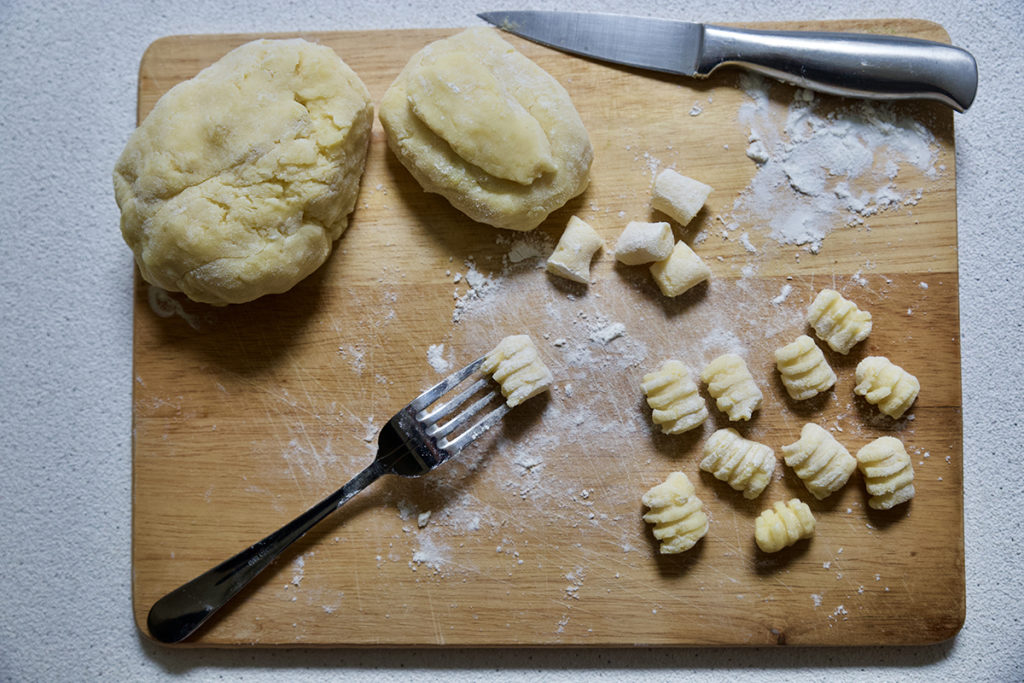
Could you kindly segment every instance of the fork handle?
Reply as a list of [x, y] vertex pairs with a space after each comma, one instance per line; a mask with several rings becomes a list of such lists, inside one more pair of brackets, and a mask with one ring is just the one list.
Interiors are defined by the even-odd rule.
[[148, 614], [147, 626], [151, 636], [162, 643], [177, 643], [191, 634], [271, 563], [287, 548], [327, 516], [385, 473], [385, 467], [376, 460], [342, 487], [281, 528], [261, 540], [164, 596], [153, 605]]

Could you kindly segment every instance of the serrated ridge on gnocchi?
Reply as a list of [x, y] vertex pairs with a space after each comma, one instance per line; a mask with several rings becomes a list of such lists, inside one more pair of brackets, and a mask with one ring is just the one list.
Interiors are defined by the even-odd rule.
[[795, 400], [806, 400], [826, 391], [835, 384], [837, 377], [827, 362], [822, 352], [808, 335], [800, 335], [795, 341], [775, 351], [776, 364], [783, 384], [791, 398]]
[[895, 419], [899, 419], [917, 398], [921, 386], [915, 376], [881, 356], [870, 356], [865, 358], [858, 364], [855, 374], [857, 384], [853, 392], [862, 396], [870, 403], [877, 406], [881, 412]]
[[857, 460], [828, 432], [816, 424], [806, 423], [802, 429], [800, 439], [795, 443], [781, 447], [786, 465], [792, 468], [811, 494], [820, 501], [845, 486], [852, 473], [857, 467]]
[[513, 407], [549, 388], [553, 381], [553, 375], [542, 361], [532, 340], [528, 335], [514, 335], [506, 337], [486, 356], [481, 368], [482, 372], [489, 374], [500, 384], [501, 391], [509, 407]]
[[796, 498], [784, 502], [778, 501], [770, 508], [763, 511], [755, 521], [755, 542], [764, 553], [772, 553], [794, 544], [798, 541], [813, 536], [816, 522], [808, 505]]
[[661, 431], [666, 434], [679, 434], [702, 425], [708, 414], [704, 401], [700, 395], [687, 367], [681, 361], [670, 359], [663, 362], [659, 369], [643, 376], [641, 383], [641, 387], [652, 410], [652, 421], [661, 427]]
[[834, 290], [826, 288], [820, 291], [807, 310], [807, 321], [815, 331], [818, 338], [826, 342], [832, 350], [842, 354], [848, 354], [852, 347], [867, 338], [872, 328], [872, 317], [870, 313], [861, 309]]
[[703, 450], [704, 456], [698, 467], [703, 471], [708, 472], [718, 479], [726, 482], [735, 490], [742, 491], [744, 498], [751, 499], [756, 498], [769, 484], [776, 465], [776, 461], [773, 450], [768, 446], [742, 437], [733, 428], [725, 428], [717, 431], [705, 442]]
[[867, 491], [870, 495], [868, 504], [872, 509], [886, 510], [912, 499], [915, 493], [913, 482], [914, 476], [912, 463], [902, 442], [898, 438], [885, 436], [876, 439], [859, 450], [856, 457], [860, 471], [864, 477]]
[[728, 416], [730, 421], [749, 420], [753, 412], [761, 406], [763, 397], [743, 359], [736, 354], [724, 354], [711, 361], [701, 373], [701, 380], [708, 385], [708, 391], [716, 401], [717, 408]]
[[703, 509], [702, 501], [696, 496], [693, 485], [685, 474], [677, 471], [669, 474], [666, 481], [653, 487], [642, 496], [642, 503], [650, 510], [642, 516], [645, 522], [653, 525], [652, 533], [660, 542], [660, 554], [676, 554], [690, 549], [707, 533], [709, 526], [708, 518]]

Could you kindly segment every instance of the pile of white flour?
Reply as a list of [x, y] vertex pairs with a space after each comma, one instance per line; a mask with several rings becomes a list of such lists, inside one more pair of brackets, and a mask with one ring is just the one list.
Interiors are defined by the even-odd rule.
[[[945, 168], [936, 165], [938, 148], [933, 135], [923, 124], [887, 104], [861, 101], [825, 113], [812, 91], [796, 90], [788, 107], [771, 98], [769, 90], [773, 83], [755, 75], [743, 75], [740, 83], [750, 100], [739, 108], [738, 123], [749, 128], [747, 155], [759, 167], [748, 188], [736, 199], [731, 212], [721, 218], [728, 233], [743, 225], [755, 225], [781, 244], [805, 245], [811, 253], [817, 253], [825, 236], [834, 226], [863, 224], [865, 218], [885, 210], [918, 203], [927, 183], [936, 179]], [[911, 191], [897, 191], [893, 182], [902, 173], [921, 186]]]

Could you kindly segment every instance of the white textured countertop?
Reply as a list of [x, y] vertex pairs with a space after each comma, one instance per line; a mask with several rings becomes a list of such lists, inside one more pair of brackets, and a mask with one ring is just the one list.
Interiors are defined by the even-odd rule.
[[711, 6], [666, 1], [643, 9], [624, 2], [529, 2], [529, 8], [597, 10], [717, 22], [914, 16], [943, 24], [955, 43], [972, 51], [980, 66], [980, 90], [972, 110], [956, 117], [963, 373], [967, 615], [963, 631], [949, 642], [927, 647], [825, 649], [421, 650], [173, 650], [155, 646], [139, 635], [133, 623], [130, 592], [131, 254], [121, 240], [109, 174], [134, 122], [138, 63], [149, 42], [168, 34], [475, 26], [477, 11], [509, 8], [507, 3], [455, 0], [442, 9], [409, 0], [268, 2], [86, 2], [73, 4], [3, 0], [0, 4], [0, 283], [0, 453], [4, 475], [0, 480], [0, 681], [195, 679], [302, 680], [344, 676], [346, 680], [431, 679], [443, 674], [451, 681], [573, 679], [660, 681], [686, 675], [698, 680], [760, 680], [767, 674], [789, 680], [1024, 680], [1024, 625], [1018, 600], [1024, 577], [1024, 467], [1022, 415], [1024, 308], [1022, 297], [1024, 178], [1020, 161], [1024, 122], [1024, 4], [1018, 0], [929, 0], [832, 2], [719, 0]]

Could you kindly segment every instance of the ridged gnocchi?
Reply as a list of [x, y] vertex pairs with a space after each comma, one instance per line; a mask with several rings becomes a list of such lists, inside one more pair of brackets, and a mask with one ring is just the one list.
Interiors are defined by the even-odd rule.
[[670, 473], [665, 482], [653, 487], [642, 496], [642, 503], [650, 510], [642, 516], [645, 522], [653, 525], [652, 533], [660, 542], [660, 554], [677, 554], [690, 549], [707, 533], [709, 526], [708, 518], [703, 509], [702, 501], [696, 496], [693, 485], [685, 474], [679, 471]]
[[667, 259], [653, 263], [650, 267], [650, 271], [659, 288], [665, 296], [674, 297], [683, 293], [701, 282], [709, 279], [711, 275], [710, 269], [690, 247], [684, 241], [678, 241]]
[[811, 338], [806, 335], [800, 335], [795, 341], [775, 351], [776, 364], [781, 376], [782, 383], [793, 400], [806, 400], [826, 391], [835, 384], [837, 377], [825, 359], [824, 355]]
[[861, 473], [864, 477], [867, 491], [870, 495], [868, 504], [872, 509], [885, 510], [910, 500], [915, 494], [913, 483], [914, 474], [912, 464], [902, 442], [897, 438], [886, 436], [876, 439], [859, 450], [856, 456]]
[[826, 342], [833, 351], [847, 355], [853, 346], [867, 338], [872, 328], [872, 317], [870, 313], [859, 309], [857, 305], [845, 298], [836, 291], [827, 288], [820, 291], [807, 310], [807, 321], [815, 331], [818, 338]]
[[513, 407], [549, 388], [553, 381], [553, 375], [542, 361], [532, 340], [528, 335], [515, 335], [506, 337], [486, 356], [481, 368], [484, 373], [491, 374], [498, 383], [509, 407]]
[[705, 442], [703, 450], [704, 457], [699, 466], [702, 471], [708, 472], [718, 479], [727, 482], [732, 488], [743, 492], [744, 498], [753, 499], [760, 495], [770, 482], [776, 463], [773, 450], [766, 445], [741, 437], [733, 428], [726, 428], [717, 431]]
[[829, 432], [814, 423], [806, 423], [802, 429], [800, 439], [795, 443], [781, 447], [785, 464], [792, 468], [811, 494], [818, 500], [822, 500], [845, 485], [852, 473], [857, 467], [857, 460]]
[[652, 409], [652, 420], [666, 434], [679, 434], [702, 425], [708, 414], [704, 401], [701, 397], [687, 367], [678, 360], [669, 359], [663, 362], [659, 369], [643, 376], [641, 386], [648, 404]]
[[881, 412], [895, 419], [900, 418], [917, 398], [921, 386], [915, 376], [881, 356], [865, 357], [858, 365], [855, 374], [857, 383], [853, 392], [862, 396], [870, 403], [878, 406]]
[[711, 361], [701, 373], [701, 380], [708, 385], [708, 391], [716, 401], [717, 408], [728, 416], [730, 421], [749, 420], [753, 412], [760, 407], [763, 399], [762, 393], [755, 383], [743, 359], [736, 354], [725, 354]]
[[816, 521], [808, 505], [796, 498], [784, 502], [778, 501], [770, 508], [763, 511], [755, 521], [755, 542], [764, 553], [772, 553], [794, 544], [798, 541], [813, 536], [816, 525]]
[[591, 261], [594, 255], [603, 245], [603, 241], [596, 231], [587, 223], [576, 216], [571, 216], [554, 251], [546, 262], [546, 270], [554, 275], [585, 284], [589, 283]]

